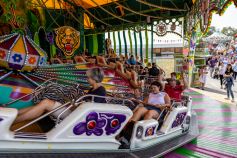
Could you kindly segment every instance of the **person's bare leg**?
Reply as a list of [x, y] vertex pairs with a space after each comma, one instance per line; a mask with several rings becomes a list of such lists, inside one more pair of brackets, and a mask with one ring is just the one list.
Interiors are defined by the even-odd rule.
[[136, 121], [140, 120], [140, 119], [148, 110], [144, 107], [139, 107], [135, 112], [132, 117], [131, 119], [132, 121]]
[[17, 117], [14, 123], [17, 123], [25, 121], [34, 119], [40, 116], [45, 112], [47, 111], [51, 111], [55, 103], [56, 102], [48, 99], [45, 99], [43, 100], [38, 104], [34, 106], [29, 110], [24, 113], [23, 113]]
[[29, 106], [31, 107], [28, 107], [18, 110], [18, 115], [20, 115], [32, 109], [33, 107], [34, 106]]
[[154, 110], [150, 110], [145, 114], [144, 119], [144, 120], [148, 120], [154, 118], [158, 118], [159, 117], [159, 113], [156, 111]]

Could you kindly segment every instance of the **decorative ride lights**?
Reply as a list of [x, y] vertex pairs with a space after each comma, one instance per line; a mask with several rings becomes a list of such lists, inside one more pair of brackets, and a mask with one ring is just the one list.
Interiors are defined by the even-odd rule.
[[178, 18], [180, 19], [171, 19], [155, 21], [154, 20], [153, 24], [156, 29], [156, 31], [155, 29], [157, 35], [160, 36], [164, 36], [168, 33], [174, 33], [182, 37], [183, 35], [183, 18]]

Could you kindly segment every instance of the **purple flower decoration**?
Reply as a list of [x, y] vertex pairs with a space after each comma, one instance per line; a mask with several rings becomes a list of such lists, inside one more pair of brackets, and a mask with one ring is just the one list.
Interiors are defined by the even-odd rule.
[[100, 117], [103, 118], [107, 119], [107, 124], [105, 128], [106, 134], [107, 135], [113, 134], [117, 132], [116, 131], [120, 129], [122, 123], [126, 120], [126, 116], [121, 114], [112, 114], [104, 113], [100, 113]]
[[148, 137], [146, 136], [150, 136], [154, 135], [156, 126], [151, 126], [153, 127], [149, 127], [146, 129], [145, 136]]
[[181, 113], [177, 114], [176, 118], [172, 124], [172, 128], [176, 127], [182, 124], [186, 115], [186, 112]]
[[22, 57], [21, 54], [14, 54], [12, 57], [14, 61], [15, 62], [19, 62], [17, 63], [22, 62], [20, 61], [24, 59]]
[[80, 135], [84, 133], [88, 136], [92, 135], [92, 133], [97, 136], [101, 136], [103, 133], [103, 129], [102, 129], [105, 125], [106, 124], [106, 120], [104, 119], [100, 119], [99, 120], [98, 115], [96, 112], [92, 112], [87, 115], [86, 120], [85, 122], [81, 122], [74, 127], [73, 129], [73, 133], [76, 135]]

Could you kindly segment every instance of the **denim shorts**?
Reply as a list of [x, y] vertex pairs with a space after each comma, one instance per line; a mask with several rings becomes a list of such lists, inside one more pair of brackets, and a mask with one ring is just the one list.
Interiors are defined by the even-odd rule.
[[157, 107], [148, 105], [144, 107], [148, 110], [154, 110], [158, 112], [159, 115], [161, 113], [161, 109]]

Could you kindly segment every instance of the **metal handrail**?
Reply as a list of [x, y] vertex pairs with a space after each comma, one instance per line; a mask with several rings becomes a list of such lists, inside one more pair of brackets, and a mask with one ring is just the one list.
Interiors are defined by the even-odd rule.
[[62, 108], [69, 105], [71, 102], [67, 102], [67, 103], [61, 105], [57, 107], [51, 111], [50, 111], [43, 115], [38, 118], [37, 118], [32, 121], [21, 127], [16, 129], [16, 130], [13, 131], [16, 132], [17, 132], [31, 125], [44, 118], [47, 116], [48, 116], [53, 113]]
[[[188, 96], [183, 95], [182, 97], [186, 100], [184, 101], [177, 101], [179, 102], [175, 101], [173, 102], [171, 106], [173, 108], [176, 103], [181, 103], [182, 106], [184, 106], [184, 104], [189, 102], [191, 98]], [[166, 109], [163, 109], [160, 114], [158, 118], [157, 117], [157, 121], [158, 121]]]
[[135, 104], [130, 100], [129, 99], [117, 98], [106, 96], [91, 95], [89, 94], [90, 95], [85, 95], [76, 100], [75, 103], [77, 103], [81, 101], [86, 98], [90, 98], [91, 97], [92, 98], [92, 102], [94, 102], [94, 99], [97, 98], [111, 99], [112, 101], [112, 99], [120, 101], [121, 101], [124, 103], [121, 105], [125, 106], [125, 101], [129, 102], [130, 103], [135, 107]]
[[11, 101], [5, 104], [2, 104], [3, 107], [5, 107], [18, 101], [33, 94], [38, 92], [46, 88], [47, 87], [43, 87], [43, 85], [50, 81], [55, 79], [56, 78], [53, 78], [49, 79], [44, 82], [40, 85], [32, 92], [21, 97], [17, 99]]
[[71, 103], [71, 105], [69, 106], [60, 113], [57, 117], [56, 121], [56, 125], [60, 123], [61, 116], [67, 111], [74, 106], [78, 106], [80, 104], [85, 102], [83, 101], [76, 104], [74, 99]]

